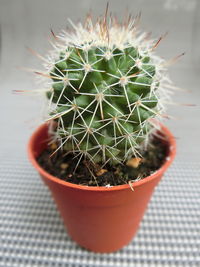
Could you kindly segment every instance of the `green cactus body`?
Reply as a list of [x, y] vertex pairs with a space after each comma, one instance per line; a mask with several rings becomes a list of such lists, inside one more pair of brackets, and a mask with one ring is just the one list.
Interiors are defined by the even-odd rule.
[[58, 124], [56, 134], [64, 150], [70, 151], [80, 156], [84, 156], [95, 163], [104, 164], [108, 162], [114, 164], [125, 161], [132, 156], [138, 156], [142, 144], [148, 139], [152, 129], [151, 119], [159, 116], [162, 112], [160, 88], [160, 83], [162, 80], [162, 75], [161, 60], [154, 56], [152, 50], [153, 42], [146, 42], [145, 36], [139, 35], [133, 26], [135, 22], [131, 22], [125, 26], [116, 24], [111, 21], [107, 26], [103, 20], [93, 25], [91, 19], [87, 19], [85, 26], [73, 24], [75, 31], [70, 37], [67, 32], [56, 38], [65, 43], [57, 46], [59, 47], [54, 54], [51, 65], [47, 72], [51, 79], [51, 90], [46, 94], [50, 101], [51, 110], [49, 120], [56, 120]]

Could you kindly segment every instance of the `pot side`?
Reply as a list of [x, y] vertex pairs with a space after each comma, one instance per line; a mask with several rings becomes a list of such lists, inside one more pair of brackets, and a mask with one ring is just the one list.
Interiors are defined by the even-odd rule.
[[151, 175], [139, 181], [133, 183], [134, 192], [128, 184], [110, 187], [92, 187], [77, 185], [63, 181], [53, 176], [40, 167], [36, 160], [42, 151], [46, 148], [48, 140], [48, 124], [42, 124], [33, 134], [30, 139], [28, 146], [28, 154], [31, 162], [41, 176], [44, 182], [49, 188], [60, 212], [67, 230], [72, 239], [81, 246], [87, 249], [96, 252], [105, 253], [116, 251], [130, 242], [137, 231], [147, 206], [155, 187], [158, 183], [166, 170], [172, 162], [175, 156], [176, 150], [176, 146], [175, 139], [167, 128], [161, 125], [161, 130], [168, 140], [168, 156], [161, 168]]

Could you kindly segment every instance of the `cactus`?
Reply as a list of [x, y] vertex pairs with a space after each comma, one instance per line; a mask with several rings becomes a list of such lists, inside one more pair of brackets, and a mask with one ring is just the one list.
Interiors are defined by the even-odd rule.
[[59, 35], [54, 37], [54, 50], [46, 62], [47, 71], [42, 75], [51, 79], [50, 88], [46, 94], [49, 100], [49, 116], [47, 120], [57, 122], [54, 138], [60, 142], [59, 148], [73, 153], [81, 160], [84, 156], [93, 163], [104, 165], [108, 162], [112, 165], [125, 162], [132, 157], [140, 157], [140, 150], [149, 142], [152, 131], [155, 129], [154, 118], [162, 118], [164, 110], [163, 101], [169, 98], [164, 87], [164, 82], [168, 79], [165, 72], [165, 61], [157, 56], [154, 51], [160, 40], [156, 41], [148, 39], [148, 34], [137, 31], [138, 17], [134, 19], [130, 17], [125, 23], [121, 24], [112, 16], [108, 22], [106, 16], [93, 23], [89, 15], [84, 25], [80, 23], [76, 25], [72, 22], [73, 31], [63, 32]]

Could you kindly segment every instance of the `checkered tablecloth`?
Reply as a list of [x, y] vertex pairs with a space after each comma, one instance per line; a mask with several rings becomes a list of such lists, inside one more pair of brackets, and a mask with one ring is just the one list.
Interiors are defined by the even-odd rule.
[[200, 170], [200, 164], [194, 163], [189, 163], [177, 160], [168, 171], [156, 190], [141, 225], [140, 229], [131, 244], [116, 253], [106, 254], [96, 254], [83, 249], [71, 241], [64, 228], [63, 223], [47, 188], [42, 182], [37, 174], [25, 157], [12, 158], [8, 160], [1, 159], [0, 166], [0, 267], [31, 266], [72, 266], [76, 267], [125, 266], [200, 266]]

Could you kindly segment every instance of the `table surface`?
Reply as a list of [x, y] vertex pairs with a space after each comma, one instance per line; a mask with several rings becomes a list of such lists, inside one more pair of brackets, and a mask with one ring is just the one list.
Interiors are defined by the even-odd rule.
[[177, 139], [178, 150], [176, 160], [156, 189], [137, 235], [130, 245], [118, 252], [110, 254], [96, 254], [79, 248], [68, 236], [47, 188], [41, 182], [38, 175], [27, 160], [26, 147], [30, 134], [42, 121], [43, 101], [36, 96], [21, 96], [13, 94], [12, 89], [24, 90], [37, 88], [34, 77], [20, 70], [19, 66], [41, 68], [40, 63], [27, 52], [26, 45], [44, 54], [48, 45], [47, 39], [51, 26], [56, 31], [65, 26], [68, 16], [77, 21], [92, 7], [95, 15], [102, 13], [105, 9], [106, 1], [89, 0], [77, 1], [38, 1], [23, 0], [13, 1], [0, 0], [0, 22], [1, 36], [0, 73], [1, 77], [0, 86], [0, 121], [1, 125], [0, 154], [0, 267], [29, 266], [194, 266], [200, 266], [200, 154], [199, 150], [200, 144], [200, 110], [199, 106], [200, 92], [199, 88], [200, 76], [200, 53], [198, 48], [200, 41], [200, 2], [196, 0], [187, 1], [155, 0], [146, 1], [142, 0], [129, 1], [111, 0], [110, 7], [119, 17], [128, 5], [135, 15], [137, 11], [142, 11], [142, 28], [154, 32], [156, 36], [170, 29], [170, 34], [158, 49], [159, 55], [169, 58], [186, 51], [185, 57], [170, 69], [170, 74], [176, 85], [189, 90], [176, 92], [173, 98], [174, 102], [198, 105], [195, 107], [177, 106], [169, 106], [168, 113], [176, 118], [165, 122], [174, 134]]

